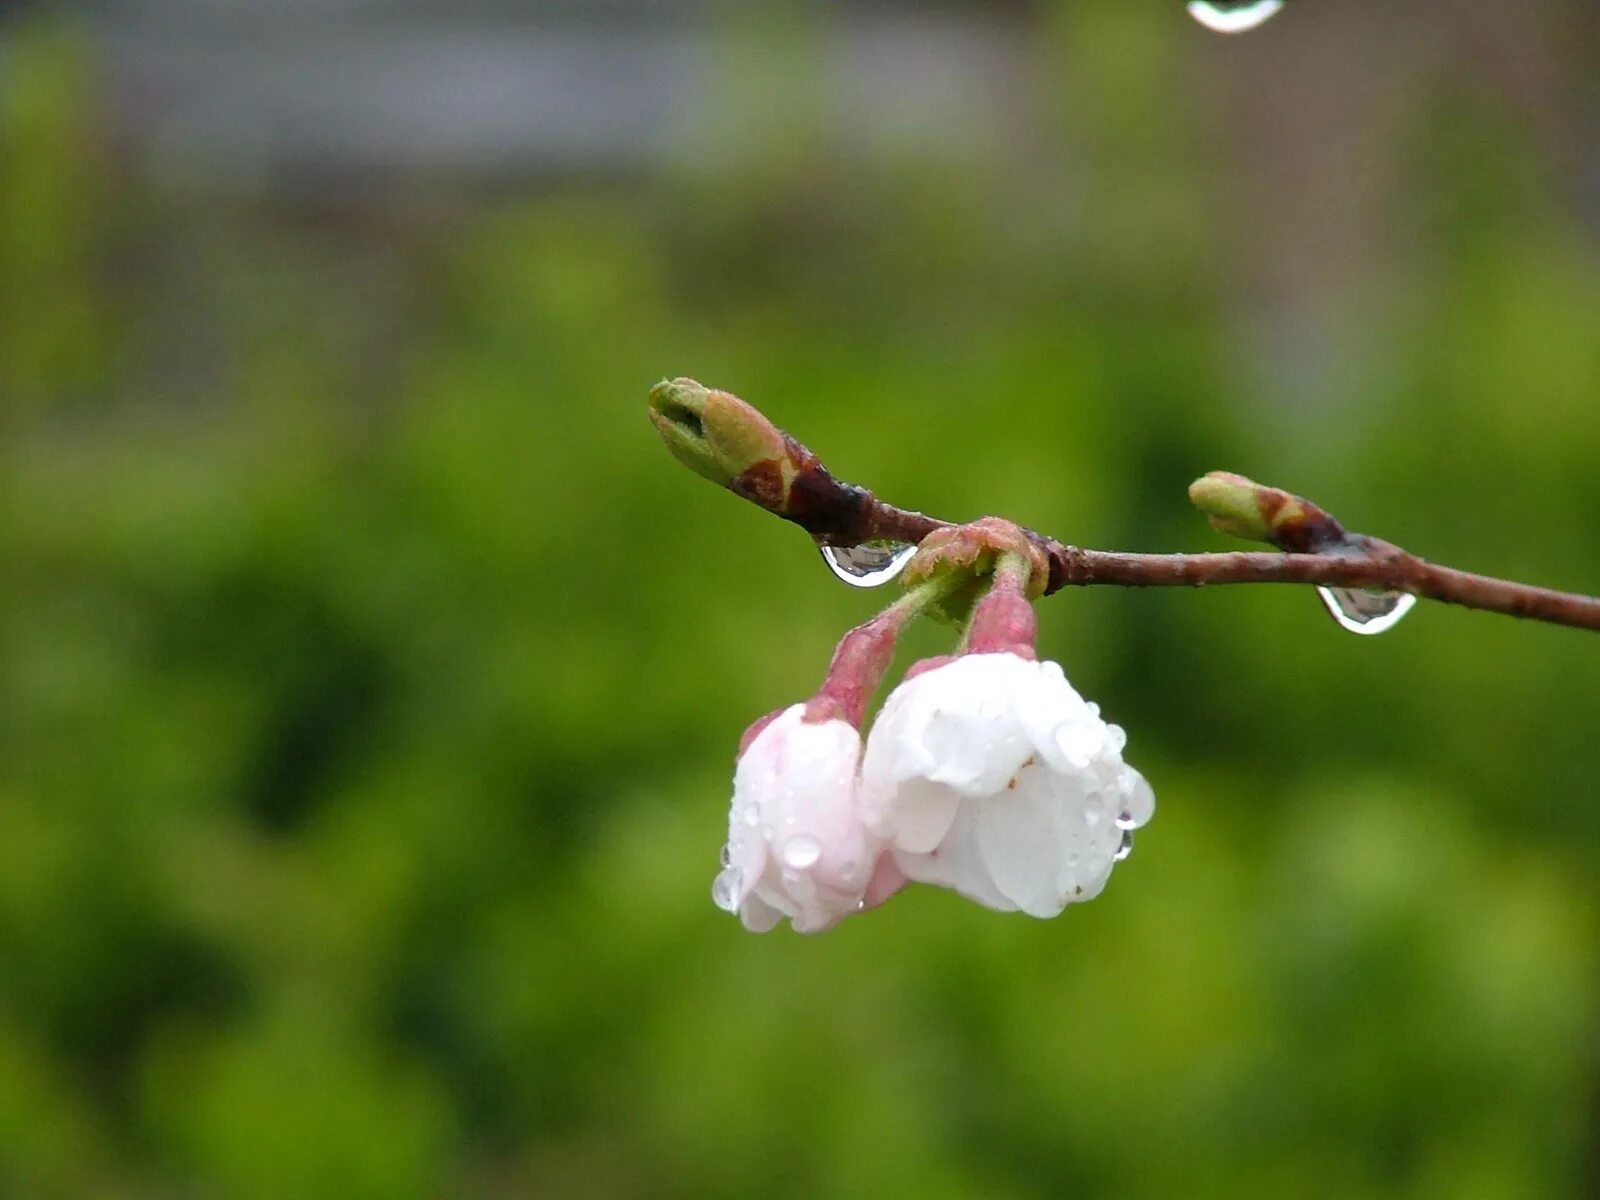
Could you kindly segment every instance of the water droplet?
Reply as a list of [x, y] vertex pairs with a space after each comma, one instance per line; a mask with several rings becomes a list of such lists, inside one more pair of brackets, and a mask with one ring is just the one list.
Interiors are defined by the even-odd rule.
[[1102, 813], [1097, 803], [1092, 803], [1083, 810], [1083, 819], [1086, 826], [1092, 828], [1098, 825], [1102, 818]]
[[744, 807], [742, 813], [742, 819], [744, 824], [749, 827], [754, 828], [759, 822], [759, 815], [755, 803], [747, 803]]
[[1120, 862], [1128, 858], [1133, 848], [1133, 833], [1125, 828], [1119, 847], [1113, 857], [1113, 862]]
[[782, 848], [781, 855], [784, 864], [796, 870], [803, 870], [812, 866], [819, 860], [822, 850], [820, 842], [810, 835], [798, 834], [787, 839]]
[[872, 542], [852, 547], [821, 546], [822, 557], [836, 577], [852, 586], [862, 588], [876, 587], [890, 582], [899, 575], [916, 551], [915, 545], [893, 542]]
[[724, 843], [721, 849], [720, 858], [720, 862], [722, 867], [726, 868], [730, 866], [732, 861], [732, 854], [731, 847], [728, 843]]
[[1317, 590], [1329, 612], [1341, 628], [1356, 634], [1373, 635], [1385, 632], [1398, 623], [1415, 605], [1416, 597], [1409, 593], [1351, 588], [1318, 587]]
[[1100, 739], [1098, 732], [1093, 726], [1082, 723], [1065, 722], [1055, 728], [1053, 737], [1056, 747], [1072, 766], [1081, 768], [1088, 765], [1099, 747]]
[[1153, 790], [1145, 779], [1135, 771], [1129, 769], [1121, 784], [1123, 799], [1117, 822], [1119, 828], [1128, 829], [1137, 828], [1147, 823], [1154, 814], [1155, 800]]
[[1005, 703], [997, 698], [991, 698], [984, 701], [979, 708], [979, 715], [982, 719], [993, 721], [1001, 717], [1005, 711]]
[[739, 872], [730, 868], [724, 870], [717, 875], [712, 886], [712, 896], [714, 904], [724, 912], [734, 913], [738, 906], [738, 896], [741, 880]]
[[1189, 0], [1187, 7], [1188, 14], [1208, 29], [1221, 33], [1240, 33], [1255, 29], [1283, 8], [1285, 0]]
[[1086, 707], [1091, 716], [1098, 719], [1101, 715], [1101, 706], [1096, 702], [1091, 701], [1086, 704]]
[[1106, 739], [1110, 749], [1116, 754], [1120, 754], [1126, 746], [1127, 736], [1123, 728], [1115, 724], [1108, 724]]

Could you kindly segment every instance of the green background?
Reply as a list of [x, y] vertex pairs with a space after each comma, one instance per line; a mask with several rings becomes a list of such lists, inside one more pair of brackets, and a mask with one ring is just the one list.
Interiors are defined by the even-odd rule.
[[[1041, 649], [1127, 730], [1159, 809], [1102, 898], [1048, 923], [995, 914], [927, 888], [819, 937], [747, 934], [710, 904], [736, 741], [749, 720], [815, 689], [835, 638], [887, 598], [837, 585], [800, 534], [679, 469], [645, 422], [644, 392], [660, 376], [689, 374], [755, 401], [845, 477], [946, 518], [1000, 513], [1087, 546], [1222, 549], [1183, 491], [1205, 469], [1230, 468], [1310, 495], [1346, 521], [1444, 563], [1600, 592], [1600, 239], [1596, 239], [1593, 9], [1534, 4], [1549, 88], [1589, 121], [1563, 125], [1470, 55], [1409, 70], [1418, 39], [1364, 42], [1396, 82], [1352, 111], [1351, 140], [1383, 138], [1355, 238], [1336, 236], [1349, 197], [1292, 186], [1324, 156], [1350, 153], [1270, 114], [1307, 107], [1272, 61], [1301, 12], [1237, 41], [1201, 34], [1177, 5], [1036, 5], [1037, 128], [1026, 161], [841, 152], [795, 114], [815, 89], [800, 10], [729, 33], [726, 103], [768, 105], [775, 134], [721, 166], [472, 190], [401, 180], [384, 204], [349, 210], [183, 187], [116, 154], [91, 51], [70, 23], [36, 17], [7, 25], [0, 97], [0, 1195], [24, 1197], [535, 1197], [1581, 1196], [1600, 1188], [1599, 638], [1425, 603], [1382, 638], [1341, 634], [1303, 589], [1074, 590], [1041, 603]], [[1333, 93], [1358, 97], [1368, 79], [1335, 49]], [[928, 628], [902, 658], [945, 647]]]

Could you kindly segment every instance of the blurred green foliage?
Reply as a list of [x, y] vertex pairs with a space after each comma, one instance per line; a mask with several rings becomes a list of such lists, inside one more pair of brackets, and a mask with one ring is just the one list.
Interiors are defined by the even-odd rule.
[[1600, 591], [1600, 346], [1597, 250], [1530, 152], [1471, 94], [1438, 98], [1411, 181], [1415, 252], [1335, 358], [1334, 401], [1279, 406], [1240, 338], [1226, 283], [1237, 238], [1206, 155], [1205, 117], [1157, 110], [1178, 32], [1125, 4], [1063, 8], [1058, 135], [1083, 153], [1082, 186], [1029, 192], [943, 164], [771, 161], [737, 176], [683, 173], [639, 194], [576, 185], [394, 225], [291, 217], [171, 192], [119, 166], [98, 133], [94, 92], [76, 43], [43, 25], [12, 30], [0, 156], [0, 1194], [31, 1197], [842, 1196], [1544, 1196], [1589, 1194], [1600, 1179], [1597, 640], [1427, 604], [1383, 639], [1342, 636], [1309, 594], [1271, 588], [1061, 594], [1043, 606], [1044, 648], [1131, 733], [1130, 757], [1156, 783], [1160, 811], [1103, 898], [1050, 924], [994, 915], [930, 889], [818, 938], [747, 935], [709, 904], [734, 744], [748, 720], [813, 688], [835, 638], [879, 599], [837, 587], [800, 535], [690, 477], [663, 454], [643, 417], [647, 386], [683, 372], [750, 397], [848, 477], [945, 516], [1000, 512], [1085, 544], [1148, 549], [1221, 545], [1183, 498], [1193, 476], [1223, 466], [1304, 492], [1346, 520], [1449, 563]]

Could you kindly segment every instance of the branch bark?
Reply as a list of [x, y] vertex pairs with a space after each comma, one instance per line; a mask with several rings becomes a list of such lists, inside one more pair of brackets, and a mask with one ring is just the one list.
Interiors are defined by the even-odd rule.
[[[1219, 528], [1280, 546], [1276, 551], [1153, 554], [1086, 549], [1027, 530], [1050, 561], [1046, 595], [1070, 586], [1186, 587], [1254, 583], [1302, 584], [1399, 591], [1453, 605], [1600, 632], [1600, 598], [1555, 590], [1436, 565], [1381, 539], [1350, 533], [1319, 507], [1297, 496], [1233, 475], [1214, 473], [1197, 483], [1190, 494]], [[660, 383], [651, 393], [652, 418], [671, 451], [687, 465], [775, 515], [801, 526], [820, 544], [844, 547], [880, 540], [915, 544], [952, 523], [886, 503], [868, 489], [836, 480], [816, 455], [739, 398], [682, 379]]]

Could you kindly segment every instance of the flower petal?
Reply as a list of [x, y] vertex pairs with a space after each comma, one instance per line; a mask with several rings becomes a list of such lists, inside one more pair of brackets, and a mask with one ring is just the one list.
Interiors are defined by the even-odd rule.
[[1044, 917], [1057, 915], [1062, 907], [1056, 885], [1061, 842], [1049, 771], [1033, 765], [1020, 771], [1016, 787], [976, 801], [976, 845], [999, 891], [1029, 915]]
[[911, 779], [901, 785], [894, 799], [895, 816], [893, 841], [898, 848], [914, 853], [923, 853], [933, 850], [948, 833], [962, 799], [958, 792], [943, 784], [921, 779]]

